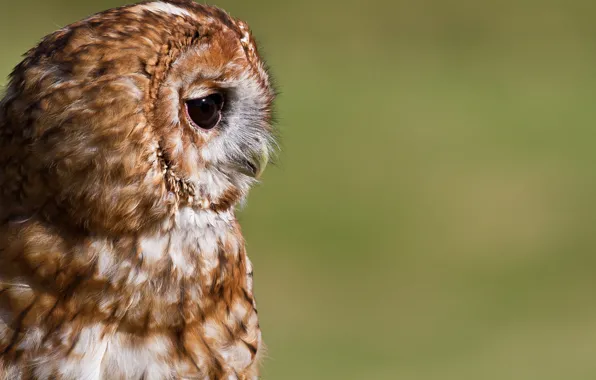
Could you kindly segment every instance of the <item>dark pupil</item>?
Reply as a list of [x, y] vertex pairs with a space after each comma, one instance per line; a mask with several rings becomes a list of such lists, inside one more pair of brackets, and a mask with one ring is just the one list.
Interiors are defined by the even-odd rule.
[[192, 121], [199, 127], [205, 129], [210, 129], [216, 126], [221, 117], [221, 110], [223, 106], [223, 95], [216, 93], [203, 98], [188, 100], [186, 104], [188, 110], [188, 114]]

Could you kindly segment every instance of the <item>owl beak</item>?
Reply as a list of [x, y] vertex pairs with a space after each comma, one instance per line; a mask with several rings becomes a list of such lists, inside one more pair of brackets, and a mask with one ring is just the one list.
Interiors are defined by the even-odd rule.
[[258, 161], [259, 163], [257, 167], [257, 173], [255, 177], [255, 178], [259, 178], [264, 171], [267, 166], [267, 164], [269, 161], [269, 147], [268, 149], [266, 145], [263, 145], [263, 148], [258, 156]]
[[260, 178], [267, 165], [269, 158], [269, 154], [267, 146], [263, 145], [260, 151], [256, 152], [253, 152], [251, 160], [253, 167], [252, 171], [255, 178]]
[[251, 152], [247, 156], [243, 158], [238, 161], [236, 169], [242, 173], [248, 176], [259, 179], [262, 174], [264, 170], [267, 165], [269, 158], [269, 152], [267, 147], [264, 143], [260, 150]]

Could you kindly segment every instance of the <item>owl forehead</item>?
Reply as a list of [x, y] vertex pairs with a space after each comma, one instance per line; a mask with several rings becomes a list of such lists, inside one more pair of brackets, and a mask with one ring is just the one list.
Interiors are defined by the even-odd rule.
[[244, 21], [233, 18], [219, 8], [201, 5], [189, 0], [170, 0], [169, 2], [157, 1], [137, 5], [137, 11], [146, 12], [153, 12], [175, 16], [188, 17], [196, 22], [198, 26], [199, 34], [206, 37], [203, 41], [199, 41], [199, 53], [205, 53], [205, 58], [211, 59], [209, 67], [218, 67], [217, 63], [228, 63], [227, 67], [220, 74], [220, 79], [227, 79], [224, 77], [235, 77], [246, 70], [247, 66], [259, 76], [264, 87], [269, 87], [268, 75], [257, 50], [256, 44], [249, 27]]
[[87, 80], [96, 76], [107, 75], [153, 74], [150, 67], [168, 55], [170, 64], [175, 62], [186, 51], [198, 48], [209, 54], [209, 59], [231, 60], [256, 73], [264, 87], [269, 87], [268, 75], [257, 52], [257, 48], [247, 24], [231, 17], [221, 9], [196, 3], [189, 0], [171, 0], [167, 1], [152, 1], [105, 11], [68, 26], [46, 37], [36, 48], [31, 50], [15, 72], [28, 71], [37, 67], [51, 66], [53, 72], [61, 81], [74, 79]]
[[[153, 1], [136, 5], [132, 9], [138, 13], [151, 12], [160, 15], [165, 15], [190, 19], [196, 24], [199, 34], [207, 37], [211, 40], [219, 40], [220, 48], [230, 48], [226, 53], [231, 53], [240, 46], [249, 64], [258, 69], [261, 59], [258, 54], [256, 44], [253, 38], [248, 24], [243, 21], [232, 18], [224, 11], [218, 8], [209, 6], [201, 5], [189, 0], [167, 0], [165, 1]], [[233, 59], [232, 54], [228, 54], [227, 59]]]

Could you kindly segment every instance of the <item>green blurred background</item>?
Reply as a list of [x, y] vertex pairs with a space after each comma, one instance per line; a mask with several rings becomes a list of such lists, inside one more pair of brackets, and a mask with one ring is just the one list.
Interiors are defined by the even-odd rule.
[[[217, 4], [250, 24], [261, 44], [281, 92], [277, 108], [283, 151], [254, 192], [241, 216], [256, 274], [255, 283], [262, 326], [269, 348], [263, 379], [596, 379], [596, 239], [593, 231], [596, 220], [595, 131], [596, 109], [596, 4], [591, 0], [475, 0], [322, 1], [222, 0]], [[125, 0], [0, 0], [0, 76], [5, 77], [27, 49], [47, 33], [96, 11], [125, 4]]]

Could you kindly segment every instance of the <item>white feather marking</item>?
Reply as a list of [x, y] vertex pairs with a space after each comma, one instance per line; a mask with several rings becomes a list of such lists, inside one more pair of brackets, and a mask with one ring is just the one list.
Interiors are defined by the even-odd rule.
[[[91, 327], [85, 328], [80, 332], [76, 343], [72, 350], [73, 355], [64, 359], [59, 360], [57, 364], [57, 368], [62, 378], [67, 379], [96, 380], [101, 379], [101, 372], [102, 360], [108, 344], [108, 340], [102, 337], [103, 326], [98, 324]], [[40, 370], [45, 366], [41, 365], [37, 368]], [[52, 359], [48, 357], [48, 362]], [[45, 377], [38, 376], [40, 379]]]
[[172, 4], [160, 2], [152, 2], [154, 3], [145, 4], [134, 7], [133, 10], [139, 12], [144, 11], [148, 11], [156, 13], [164, 13], [178, 16], [182, 16], [193, 17], [193, 15], [188, 11]]
[[144, 261], [145, 260], [148, 262], [153, 262], [158, 261], [163, 258], [167, 253], [169, 236], [159, 235], [153, 235], [155, 236], [141, 238], [139, 242]]
[[173, 378], [173, 368], [168, 365], [164, 365], [163, 357], [167, 356], [172, 349], [171, 341], [167, 338], [163, 336], [153, 336], [148, 338], [143, 344], [133, 341], [129, 335], [125, 334], [118, 334], [110, 339], [110, 348], [106, 353], [102, 369], [102, 374], [104, 379], [118, 378], [132, 379], [141, 378], [145, 373], [145, 378], [150, 379], [164, 379]]
[[[174, 227], [168, 232], [156, 234], [150, 237], [142, 237], [139, 242], [143, 253], [143, 258], [148, 264], [155, 263], [166, 257], [170, 257], [176, 269], [185, 276], [191, 276], [196, 274], [198, 262], [202, 274], [208, 273], [218, 265], [217, 251], [219, 242], [227, 242], [233, 235], [229, 234], [233, 227], [234, 216], [231, 211], [217, 213], [210, 210], [199, 210], [188, 207], [183, 207], [176, 214]], [[230, 241], [231, 245], [237, 249], [240, 245], [235, 241]]]

